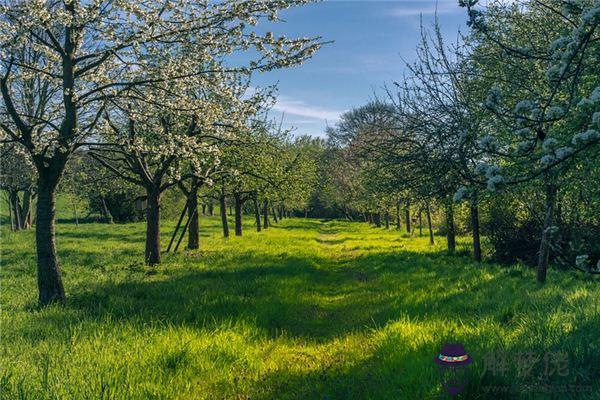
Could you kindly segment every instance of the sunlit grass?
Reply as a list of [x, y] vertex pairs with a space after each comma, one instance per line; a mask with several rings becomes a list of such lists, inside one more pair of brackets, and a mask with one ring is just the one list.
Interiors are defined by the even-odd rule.
[[[475, 360], [469, 387], [462, 398], [486, 398], [481, 392], [483, 385], [515, 383], [514, 376], [481, 376], [484, 355], [493, 350], [550, 352], [560, 350], [570, 353], [568, 377], [551, 377], [553, 384], [593, 385], [594, 392], [584, 398], [598, 398], [600, 369], [600, 292], [597, 281], [569, 272], [550, 271], [548, 284], [538, 287], [532, 271], [522, 266], [506, 267], [473, 264], [467, 257], [445, 254], [443, 237], [430, 247], [427, 236], [406, 237], [398, 231], [372, 228], [360, 223], [289, 219], [259, 234], [247, 219], [243, 238], [222, 239], [217, 218], [202, 218], [201, 250], [164, 256], [164, 263], [154, 268], [142, 264], [144, 225], [58, 224], [58, 244], [69, 303], [64, 307], [37, 308], [33, 232], [3, 233], [1, 282], [2, 318], [0, 398], [49, 399], [308, 399], [410, 399], [439, 397], [443, 395], [432, 359], [445, 341], [462, 342]], [[164, 247], [175, 224], [167, 221], [163, 228]], [[548, 394], [523, 394], [523, 398], [548, 398]]]

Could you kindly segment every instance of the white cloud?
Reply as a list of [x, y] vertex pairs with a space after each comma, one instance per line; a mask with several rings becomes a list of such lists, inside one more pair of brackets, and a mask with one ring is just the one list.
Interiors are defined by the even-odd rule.
[[[273, 110], [287, 114], [315, 120], [326, 120], [330, 122], [334, 122], [338, 120], [340, 116], [345, 111], [339, 110], [335, 110], [308, 104], [303, 101], [286, 96], [279, 95], [276, 103], [273, 107]], [[302, 121], [305, 123], [308, 121]]]

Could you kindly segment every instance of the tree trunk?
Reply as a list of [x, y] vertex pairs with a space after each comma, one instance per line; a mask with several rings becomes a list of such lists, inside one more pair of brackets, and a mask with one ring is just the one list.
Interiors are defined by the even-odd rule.
[[77, 227], [79, 227], [78, 215], [77, 211], [77, 207], [75, 199], [72, 197], [71, 197], [73, 212], [74, 217], [75, 221]]
[[263, 203], [263, 228], [266, 229], [269, 227], [268, 212], [268, 200], [264, 200]]
[[411, 233], [410, 211], [410, 199], [406, 199], [405, 217], [406, 231], [407, 233]]
[[280, 222], [278, 220], [277, 214], [274, 207], [272, 207], [272, 213], [274, 220], [275, 224], [276, 223]]
[[10, 207], [12, 211], [12, 215], [14, 216], [14, 230], [21, 230], [23, 226], [23, 222], [21, 217], [19, 201], [18, 192], [15, 190], [9, 190], [9, 201]]
[[242, 211], [243, 201], [242, 197], [239, 193], [235, 193], [234, 196], [235, 218], [235, 235], [238, 236], [242, 236]]
[[188, 229], [188, 242], [187, 247], [192, 250], [199, 248], [199, 226], [198, 203], [198, 183], [196, 178], [192, 178], [187, 200], [188, 204], [188, 210], [187, 210], [189, 222]]
[[147, 197], [146, 222], [146, 235], [145, 258], [145, 262], [150, 265], [155, 265], [160, 263], [161, 256], [160, 251], [160, 198], [161, 196], [160, 189], [155, 187], [150, 187], [146, 189]]
[[14, 216], [12, 204], [12, 200], [11, 199], [10, 194], [7, 194], [7, 203], [9, 215], [10, 225], [10, 229], [11, 231], [15, 231]]
[[400, 203], [397, 203], [396, 206], [396, 226], [397, 230], [400, 230], [401, 228], [401, 218], [400, 207]]
[[233, 214], [233, 209], [231, 204], [227, 207], [229, 207], [229, 216], [232, 216]]
[[284, 207], [282, 203], [279, 207], [279, 220], [283, 220], [284, 217], [283, 208]]
[[203, 203], [202, 206], [202, 214], [203, 216], [206, 215], [206, 204]]
[[389, 229], [390, 221], [390, 216], [388, 211], [386, 211], [385, 214], [385, 228], [388, 229]]
[[422, 237], [422, 209], [419, 209], [418, 219], [419, 223], [419, 237]]
[[474, 259], [478, 262], [482, 261], [481, 247], [480, 240], [480, 226], [478, 208], [478, 202], [477, 198], [476, 193], [473, 193], [470, 202], [470, 211], [472, 228], [473, 244], [473, 251]]
[[214, 216], [214, 208], [212, 200], [212, 198], [209, 202], [208, 207], [208, 211], [210, 216]]
[[454, 252], [456, 247], [456, 235], [454, 221], [453, 208], [453, 204], [451, 199], [446, 201], [446, 227], [447, 247], [449, 252]]
[[225, 195], [223, 194], [222, 194], [219, 199], [220, 205], [220, 212], [222, 224], [223, 231], [223, 235], [226, 239], [227, 238], [229, 237], [229, 231], [227, 217], [227, 212]]
[[427, 202], [426, 205], [426, 213], [428, 226], [429, 232], [429, 239], [430, 245], [433, 245], [434, 243], [434, 236], [432, 227], [431, 214], [429, 202]]
[[381, 214], [382, 213], [378, 212], [374, 214], [374, 218], [375, 226], [378, 228], [382, 227], [381, 226]]
[[549, 182], [546, 187], [546, 209], [540, 246], [537, 270], [537, 282], [544, 283], [546, 279], [550, 248], [550, 243], [552, 232], [550, 232], [552, 226], [556, 193], [557, 189], [555, 185]]
[[40, 305], [47, 305], [52, 303], [65, 301], [65, 295], [58, 258], [56, 250], [55, 233], [55, 193], [57, 182], [52, 182], [41, 174], [38, 178], [38, 197], [36, 209], [36, 242], [37, 264], [39, 299]]
[[24, 228], [29, 230], [32, 226], [32, 208], [31, 210], [32, 200], [33, 196], [31, 187], [24, 191], [23, 200], [23, 204], [22, 213], [24, 221]]
[[253, 205], [254, 209], [255, 219], [256, 228], [257, 232], [261, 232], [261, 225], [260, 210], [258, 200], [256, 196], [254, 196], [253, 199]]

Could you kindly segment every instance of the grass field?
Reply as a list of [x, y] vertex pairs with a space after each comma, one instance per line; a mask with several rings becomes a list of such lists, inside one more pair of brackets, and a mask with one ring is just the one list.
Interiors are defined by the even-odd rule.
[[[445, 342], [462, 342], [473, 359], [468, 387], [458, 398], [600, 398], [600, 290], [597, 281], [576, 273], [551, 271], [546, 286], [537, 286], [532, 270], [519, 266], [474, 265], [466, 256], [445, 254], [442, 237], [431, 247], [426, 236], [407, 238], [396, 231], [372, 228], [359, 223], [288, 219], [257, 235], [248, 219], [243, 238], [221, 239], [217, 218], [201, 218], [201, 251], [166, 256], [159, 267], [146, 267], [142, 262], [144, 225], [58, 224], [58, 245], [68, 299], [67, 306], [37, 309], [33, 232], [2, 233], [1, 305], [2, 309], [0, 392], [1, 399], [396, 399], [445, 398], [433, 360]], [[564, 351], [568, 356], [568, 374], [564, 377], [546, 370], [547, 380], [539, 380], [544, 374], [544, 361], [540, 359], [528, 378], [519, 377], [511, 357], [507, 369], [490, 372], [489, 354], [517, 354], [525, 351], [542, 356]], [[517, 384], [575, 385], [565, 392], [490, 393], [490, 386]], [[164, 228], [163, 246], [175, 224], [166, 221]]]

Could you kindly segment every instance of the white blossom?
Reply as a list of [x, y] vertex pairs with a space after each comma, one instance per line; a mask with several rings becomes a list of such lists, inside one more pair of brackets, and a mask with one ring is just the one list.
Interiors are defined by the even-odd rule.
[[498, 190], [500, 186], [504, 183], [504, 178], [500, 175], [495, 175], [490, 177], [489, 177], [487, 181], [487, 189], [492, 192], [494, 192]]
[[499, 105], [502, 100], [502, 91], [498, 86], [494, 86], [489, 90], [488, 95], [484, 103], [486, 107], [494, 109], [495, 108]]
[[549, 107], [546, 111], [545, 117], [548, 119], [556, 119], [561, 117], [564, 116], [565, 112], [563, 108], [558, 106], [552, 106], [554, 107]]
[[592, 122], [596, 127], [600, 129], [600, 112], [595, 112], [592, 117]]
[[551, 138], [546, 138], [543, 142], [542, 146], [543, 150], [548, 151], [550, 151], [557, 147], [556, 146], [558, 142], [555, 139]]
[[551, 154], [547, 154], [542, 157], [541, 156], [540, 162], [542, 165], [543, 166], [548, 166], [554, 163], [556, 160], [555, 156]]
[[579, 133], [573, 136], [572, 140], [572, 144], [575, 145], [581, 145], [586, 144], [590, 142], [599, 138], [600, 136], [597, 130], [593, 129], [589, 129], [587, 130]]
[[485, 173], [486, 178], [490, 178], [496, 175], [500, 172], [500, 167], [496, 165], [489, 165], [486, 170]]
[[529, 113], [535, 105], [529, 100], [522, 100], [515, 106], [514, 111], [516, 114], [525, 115]]
[[459, 202], [464, 198], [465, 198], [469, 191], [466, 187], [462, 186], [456, 192], [453, 197], [453, 201], [455, 202]]
[[493, 151], [496, 150], [497, 146], [496, 142], [496, 138], [490, 135], [486, 135], [480, 139], [478, 144], [481, 149], [489, 150]]

